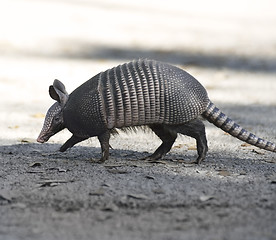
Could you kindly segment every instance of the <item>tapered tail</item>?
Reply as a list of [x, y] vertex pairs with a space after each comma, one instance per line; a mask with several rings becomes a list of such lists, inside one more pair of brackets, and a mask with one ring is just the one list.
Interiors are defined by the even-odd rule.
[[247, 143], [269, 151], [276, 152], [276, 145], [273, 143], [260, 138], [244, 129], [236, 123], [223, 113], [210, 101], [205, 112], [201, 115], [216, 126], [220, 128], [224, 131], [237, 138]]

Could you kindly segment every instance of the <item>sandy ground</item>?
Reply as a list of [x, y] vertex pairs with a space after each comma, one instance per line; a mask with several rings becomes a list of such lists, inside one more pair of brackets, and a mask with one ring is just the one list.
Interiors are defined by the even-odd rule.
[[271, 240], [276, 239], [276, 189], [275, 154], [246, 145], [206, 122], [206, 128], [209, 145], [209, 153], [205, 162], [199, 166], [187, 163], [196, 157], [195, 142], [191, 138], [180, 136], [165, 159], [154, 163], [138, 160], [152, 153], [161, 142], [153, 133], [123, 133], [111, 139], [111, 159], [103, 164], [96, 164], [92, 161], [100, 158], [100, 149], [97, 139], [90, 139], [62, 154], [57, 151], [61, 144], [71, 136], [66, 130], [53, 137], [47, 144], [37, 144], [35, 140], [41, 128], [45, 112], [53, 102], [48, 95], [48, 87], [55, 78], [62, 80], [69, 92], [97, 73], [120, 63], [137, 58], [150, 58], [165, 61], [182, 67], [196, 77], [206, 88], [212, 101], [244, 127], [260, 136], [276, 142], [275, 120], [276, 116], [276, 18], [274, 1], [232, 1], [228, 3], [221, 1], [144, 1], [133, 2], [124, 0], [79, 1], [75, 0], [61, 1], [10, 0], [0, 2], [0, 94], [1, 98], [0, 107], [0, 240], [29, 239], [101, 239], [163, 239], [212, 239]]

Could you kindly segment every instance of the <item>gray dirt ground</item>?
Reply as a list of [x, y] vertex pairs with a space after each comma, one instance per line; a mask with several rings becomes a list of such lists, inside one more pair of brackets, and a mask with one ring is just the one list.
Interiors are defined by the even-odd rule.
[[144, 1], [133, 2], [124, 0], [116, 1], [107, 0], [101, 1], [58, 1], [12, 0], [0, 2], [0, 65], [0, 123], [0, 240], [65, 239], [126, 240], [130, 239], [187, 240], [207, 239], [214, 240], [276, 240], [276, 155], [242, 143], [206, 122], [207, 137], [209, 142], [209, 153], [206, 161], [199, 166], [188, 163], [196, 157], [194, 140], [183, 136], [179, 137], [172, 150], [163, 160], [155, 162], [138, 160], [152, 153], [161, 142], [151, 132], [123, 133], [111, 139], [111, 159], [103, 164], [94, 163], [100, 156], [98, 139], [91, 139], [62, 154], [57, 151], [60, 146], [70, 135], [67, 130], [58, 134], [45, 144], [37, 144], [35, 140], [41, 128], [45, 112], [53, 102], [47, 94], [47, 90], [53, 79], [58, 78], [64, 82], [69, 92], [100, 71], [133, 58], [151, 58], [172, 63], [184, 68], [198, 79], [207, 89], [210, 98], [224, 111], [244, 127], [260, 136], [276, 142], [275, 120], [276, 116], [276, 18], [274, 1], [217, 1]]

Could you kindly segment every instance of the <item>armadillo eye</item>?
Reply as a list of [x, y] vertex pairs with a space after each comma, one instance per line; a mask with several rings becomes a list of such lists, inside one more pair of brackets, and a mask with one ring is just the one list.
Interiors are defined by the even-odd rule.
[[54, 119], [55, 123], [56, 122], [60, 120], [60, 117], [59, 116], [55, 116]]

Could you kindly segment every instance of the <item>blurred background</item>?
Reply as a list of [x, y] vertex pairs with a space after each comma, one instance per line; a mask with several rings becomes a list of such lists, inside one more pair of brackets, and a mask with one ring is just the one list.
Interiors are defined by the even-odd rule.
[[[239, 106], [241, 112], [244, 105], [257, 106], [275, 106], [276, 75], [276, 2], [271, 0], [235, 0], [229, 1], [211, 0], [207, 1], [201, 0], [188, 1], [182, 0], [155, 0], [149, 1], [107, 0], [0, 0], [0, 103], [0, 132], [0, 144], [8, 144], [22, 141], [34, 141], [40, 130], [45, 112], [53, 102], [48, 95], [48, 88], [55, 78], [62, 81], [69, 92], [99, 72], [123, 62], [138, 58], [147, 58], [160, 60], [180, 66], [192, 74], [207, 88], [210, 98], [219, 105], [231, 110], [231, 106]], [[68, 133], [64, 133], [50, 141], [62, 142]]]

